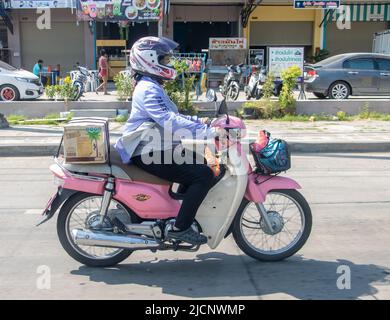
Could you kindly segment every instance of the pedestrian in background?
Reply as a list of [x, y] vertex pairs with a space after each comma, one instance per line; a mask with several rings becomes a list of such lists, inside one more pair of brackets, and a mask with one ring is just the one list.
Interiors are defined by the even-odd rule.
[[40, 77], [42, 83], [45, 85], [47, 84], [47, 77], [42, 75], [41, 73], [43, 70], [43, 60], [39, 59], [37, 63], [35, 64], [33, 68], [33, 72], [36, 76]]
[[108, 95], [107, 88], [109, 72], [110, 66], [109, 68], [108, 61], [108, 56], [105, 50], [103, 48], [100, 53], [99, 64], [99, 79], [103, 80], [101, 85], [96, 89], [96, 95], [103, 87], [104, 95]]

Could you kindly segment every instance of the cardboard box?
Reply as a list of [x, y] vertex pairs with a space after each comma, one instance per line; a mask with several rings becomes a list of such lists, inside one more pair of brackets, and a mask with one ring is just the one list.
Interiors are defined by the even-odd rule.
[[64, 128], [64, 153], [65, 163], [82, 164], [100, 164], [108, 162], [109, 135], [108, 128], [108, 119], [104, 118], [78, 118], [68, 123]]

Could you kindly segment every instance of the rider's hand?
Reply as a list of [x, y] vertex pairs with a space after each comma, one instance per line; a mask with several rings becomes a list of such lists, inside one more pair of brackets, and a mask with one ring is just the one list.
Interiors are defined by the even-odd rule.
[[201, 118], [200, 120], [202, 124], [206, 124], [209, 125], [210, 121], [211, 120], [207, 117], [203, 117], [205, 118]]

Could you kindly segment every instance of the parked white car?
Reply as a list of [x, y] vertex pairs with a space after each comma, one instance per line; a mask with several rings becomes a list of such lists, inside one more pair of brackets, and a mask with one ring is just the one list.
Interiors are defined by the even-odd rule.
[[28, 71], [16, 68], [0, 60], [0, 101], [16, 101], [26, 99], [35, 99], [41, 96], [44, 92], [42, 84], [39, 77]]

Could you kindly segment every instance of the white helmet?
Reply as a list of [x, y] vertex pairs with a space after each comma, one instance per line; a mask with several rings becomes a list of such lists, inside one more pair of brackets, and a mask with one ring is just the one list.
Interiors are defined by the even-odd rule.
[[176, 75], [176, 70], [170, 65], [165, 65], [160, 62], [165, 56], [173, 54], [173, 50], [178, 47], [177, 43], [167, 38], [149, 37], [143, 37], [135, 42], [131, 49], [130, 56], [130, 64], [133, 71], [145, 75], [160, 78], [158, 79], [169, 80], [175, 79]]

